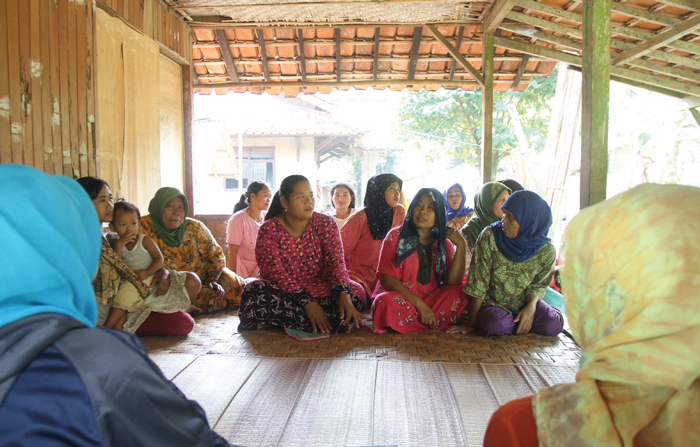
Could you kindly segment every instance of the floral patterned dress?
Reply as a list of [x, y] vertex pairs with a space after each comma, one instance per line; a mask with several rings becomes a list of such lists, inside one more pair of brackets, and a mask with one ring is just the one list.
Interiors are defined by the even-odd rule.
[[338, 305], [339, 294], [350, 293], [353, 305], [359, 310], [363, 307], [364, 295], [359, 296], [351, 290], [362, 290], [360, 286], [349, 279], [345, 266], [343, 250], [337, 225], [331, 217], [318, 213], [313, 213], [308, 226], [300, 238], [292, 237], [276, 217], [264, 223], [259, 230], [256, 246], [256, 257], [262, 280], [249, 283], [242, 294], [239, 315], [241, 329], [256, 329], [259, 324], [266, 324], [311, 332], [313, 328], [304, 310], [306, 304], [317, 301], [329, 315], [329, 321], [335, 333], [341, 324]]
[[[445, 285], [441, 290], [438, 286], [435, 277], [435, 265], [437, 257], [437, 243], [432, 243], [432, 264], [430, 270], [432, 274], [430, 282], [424, 285], [417, 281], [420, 266], [418, 252], [415, 252], [405, 259], [397, 269], [395, 265], [401, 227], [392, 228], [382, 243], [377, 274], [385, 274], [393, 276], [402, 282], [409, 290], [420, 298], [433, 310], [438, 324], [436, 329], [446, 329], [454, 324], [468, 304], [468, 298], [459, 285], [455, 286]], [[401, 333], [426, 331], [431, 329], [421, 323], [415, 307], [399, 293], [385, 290], [380, 284], [377, 288], [372, 306], [372, 311], [374, 322], [374, 333], [385, 334], [389, 328]], [[446, 267], [448, 272], [455, 256], [455, 247], [448, 239], [446, 245], [447, 253]]]
[[[193, 304], [207, 313], [224, 309], [228, 306], [237, 306], [240, 301], [240, 297], [244, 284], [243, 280], [230, 270], [225, 268], [226, 260], [222, 250], [206, 226], [198, 220], [186, 218], [184, 224], [186, 228], [182, 243], [177, 247], [168, 246], [157, 232], [149, 215], [141, 218], [139, 231], [151, 237], [162, 252], [165, 261], [164, 267], [170, 270], [195, 272], [199, 277], [202, 284], [202, 288]], [[225, 299], [219, 300], [213, 290], [207, 285], [212, 282], [216, 282], [222, 286], [226, 293]]]

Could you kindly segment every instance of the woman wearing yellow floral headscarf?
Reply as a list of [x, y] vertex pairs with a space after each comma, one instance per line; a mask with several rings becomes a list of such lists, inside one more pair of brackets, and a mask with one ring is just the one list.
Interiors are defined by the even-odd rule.
[[[566, 258], [561, 272], [567, 312], [574, 337], [584, 351], [575, 384], [564, 384], [543, 390], [535, 396], [511, 402], [500, 408], [493, 416], [486, 433], [485, 446], [509, 445], [576, 446], [700, 446], [700, 307], [697, 302], [700, 286], [700, 187], [648, 184], [640, 186], [581, 212], [567, 227], [564, 254]], [[531, 427], [524, 421], [534, 416], [536, 437], [524, 435]]]

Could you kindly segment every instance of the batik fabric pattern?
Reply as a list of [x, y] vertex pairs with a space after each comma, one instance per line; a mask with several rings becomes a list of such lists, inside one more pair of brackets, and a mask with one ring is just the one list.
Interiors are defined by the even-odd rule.
[[[277, 216], [265, 222], [260, 229], [256, 246], [256, 257], [262, 280], [249, 283], [244, 290], [239, 311], [240, 328], [245, 330], [256, 329], [258, 325], [265, 324], [312, 332], [313, 328], [304, 310], [306, 304], [317, 302], [329, 315], [329, 321], [334, 332], [338, 331], [341, 321], [339, 315], [338, 301], [340, 294], [347, 293], [351, 295], [352, 304], [359, 310], [363, 307], [364, 296], [353, 293], [352, 283], [345, 268], [343, 248], [337, 226], [332, 217], [314, 212], [306, 229], [300, 238], [292, 237], [284, 227]], [[358, 284], [354, 284], [356, 290], [362, 290]]]
[[539, 441], [542, 446], [687, 446], [700, 444], [700, 308], [697, 303], [700, 286], [700, 187], [645, 184], [581, 211], [567, 226], [565, 238], [562, 285], [567, 313], [573, 336], [583, 351], [575, 383], [555, 386], [537, 393], [533, 403]]
[[[175, 248], [165, 243], [156, 230], [150, 215], [141, 217], [140, 231], [152, 238], [163, 254], [164, 260], [164, 267], [170, 270], [195, 272], [199, 277], [202, 284], [201, 292], [197, 295], [194, 305], [206, 313], [224, 309], [228, 306], [235, 307], [240, 303], [240, 297], [244, 284], [243, 280], [230, 270], [225, 268], [226, 262], [221, 248], [205, 225], [198, 220], [186, 218], [182, 225], [185, 229], [181, 244]], [[216, 282], [222, 286], [226, 293], [225, 299], [220, 300], [209, 286], [210, 282]]]
[[[402, 262], [400, 266], [396, 268], [396, 258], [402, 227], [398, 227], [391, 230], [383, 242], [380, 257], [377, 273], [390, 275], [402, 282], [411, 292], [423, 300], [435, 314], [437, 325], [436, 329], [446, 329], [454, 324], [468, 304], [467, 297], [459, 286], [446, 286], [439, 288], [435, 276], [435, 266], [438, 255], [437, 243], [433, 243], [430, 247], [432, 251], [431, 281], [426, 286], [417, 281], [418, 271], [420, 266], [418, 253], [415, 251]], [[380, 334], [387, 333], [387, 327], [401, 333], [426, 331], [431, 329], [421, 323], [415, 306], [397, 292], [387, 291], [379, 284], [373, 300], [372, 309], [374, 332]], [[453, 261], [456, 249], [450, 240], [446, 240], [446, 264], [448, 272]]]

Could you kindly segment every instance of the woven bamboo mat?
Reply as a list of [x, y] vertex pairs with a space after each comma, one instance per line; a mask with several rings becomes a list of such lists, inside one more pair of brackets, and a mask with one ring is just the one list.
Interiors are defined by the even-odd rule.
[[[226, 355], [203, 355], [188, 363], [175, 376], [174, 382], [191, 399], [197, 400], [204, 408], [214, 429], [232, 443], [247, 446], [352, 446], [385, 445], [416, 446], [480, 446], [490, 417], [499, 405], [511, 399], [535, 393], [541, 388], [574, 380], [576, 367], [541, 365], [510, 365], [407, 362], [353, 359], [265, 359]], [[154, 355], [157, 364], [166, 364], [168, 355]]]
[[157, 355], [173, 353], [193, 355], [222, 354], [252, 357], [280, 358], [329, 359], [335, 358], [397, 360], [425, 362], [517, 364], [568, 366], [578, 366], [581, 351], [572, 340], [563, 335], [556, 337], [544, 337], [536, 335], [507, 336], [487, 338], [478, 334], [460, 335], [436, 331], [413, 334], [388, 334], [380, 335], [372, 333], [370, 324], [349, 334], [335, 335], [323, 340], [304, 342], [298, 342], [276, 329], [265, 329], [238, 334], [238, 317], [235, 311], [224, 312], [196, 317], [195, 327], [191, 335], [178, 337], [142, 337], [150, 355]]

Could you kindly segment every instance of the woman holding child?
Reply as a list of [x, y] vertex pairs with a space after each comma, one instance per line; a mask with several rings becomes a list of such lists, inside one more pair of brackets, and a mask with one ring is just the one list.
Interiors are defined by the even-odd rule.
[[556, 251], [547, 235], [552, 222], [552, 215], [548, 204], [536, 193], [525, 190], [516, 192], [507, 199], [502, 207], [504, 214], [503, 220], [486, 227], [478, 237], [464, 292], [471, 296], [472, 302], [469, 317], [469, 330], [476, 329], [487, 335], [521, 334], [530, 332], [542, 335], [556, 336], [563, 330], [563, 318], [559, 310], [551, 307], [542, 300], [546, 289], [553, 277]]
[[[92, 177], [84, 177], [77, 180], [92, 200], [101, 223], [109, 223], [119, 236], [110, 243], [106, 237], [102, 238], [101, 253], [98, 271], [93, 281], [97, 303], [98, 314], [97, 323], [107, 327], [117, 329], [125, 329], [138, 335], [184, 335], [190, 333], [194, 324], [192, 317], [183, 311], [189, 308], [189, 295], [195, 296], [199, 289], [199, 279], [193, 274], [176, 275], [170, 278], [170, 272], [157, 266], [151, 267], [152, 262], [138, 273], [131, 269], [122, 259], [124, 245], [128, 250], [135, 250], [138, 216], [138, 210], [133, 205], [129, 208], [123, 207], [123, 212], [115, 213], [112, 195], [108, 185], [104, 180]], [[147, 301], [157, 301], [162, 305], [152, 307], [143, 303]], [[129, 228], [122, 227], [117, 221], [129, 222]], [[153, 256], [155, 247], [150, 247], [149, 257]], [[127, 321], [126, 311], [134, 312]]]
[[[364, 295], [353, 294], [343, 258], [343, 250], [337, 225], [331, 217], [314, 211], [314, 194], [307, 179], [300, 175], [293, 175], [284, 179], [274, 197], [264, 223], [259, 230], [256, 248], [256, 257], [262, 280], [249, 283], [243, 292], [239, 313], [241, 330], [253, 330], [265, 324], [308, 332], [335, 333], [341, 330], [348, 330], [353, 322], [358, 328], [363, 319], [359, 311], [362, 307]], [[356, 289], [362, 290], [358, 284], [354, 284]]]
[[448, 328], [454, 324], [468, 303], [467, 297], [461, 289], [461, 284], [465, 271], [466, 242], [459, 232], [446, 226], [446, 203], [443, 195], [433, 188], [423, 188], [418, 192], [410, 206], [403, 226], [391, 229], [382, 244], [379, 263], [377, 271], [380, 283], [374, 298], [372, 306], [375, 333], [386, 333], [388, 328], [403, 333]]
[[228, 306], [237, 307], [244, 282], [240, 277], [226, 267], [226, 260], [222, 250], [210, 232], [202, 222], [186, 217], [189, 211], [189, 204], [187, 199], [177, 188], [165, 187], [158, 190], [149, 205], [149, 215], [141, 217], [141, 231], [152, 238], [163, 254], [166, 268], [179, 271], [192, 271], [198, 275], [202, 283], [202, 287], [194, 305], [206, 313], [222, 310]]

